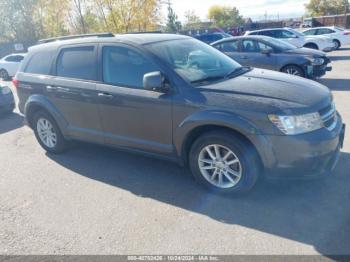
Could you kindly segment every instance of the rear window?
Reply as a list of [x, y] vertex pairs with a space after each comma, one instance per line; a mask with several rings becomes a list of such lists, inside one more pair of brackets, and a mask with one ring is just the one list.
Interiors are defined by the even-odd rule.
[[34, 74], [41, 74], [46, 75], [50, 74], [51, 67], [52, 63], [52, 52], [50, 51], [43, 51], [35, 54], [31, 57], [24, 71], [24, 72]]
[[66, 48], [62, 49], [57, 60], [57, 76], [79, 79], [88, 80], [97, 80], [97, 65], [95, 53], [95, 46], [85, 46], [83, 47], [78, 47]]

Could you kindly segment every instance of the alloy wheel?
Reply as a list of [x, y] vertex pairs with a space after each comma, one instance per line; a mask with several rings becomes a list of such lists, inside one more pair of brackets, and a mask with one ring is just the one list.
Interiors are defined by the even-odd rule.
[[56, 146], [57, 142], [57, 135], [51, 122], [48, 120], [44, 118], [40, 118], [37, 122], [37, 131], [40, 139], [43, 144], [49, 148], [53, 148]]
[[225, 189], [234, 187], [241, 180], [242, 174], [242, 166], [240, 161], [236, 154], [230, 149], [224, 146], [215, 144], [205, 146], [200, 152], [198, 159], [198, 163], [200, 171], [203, 177], [210, 183], [215, 186], [219, 188]]

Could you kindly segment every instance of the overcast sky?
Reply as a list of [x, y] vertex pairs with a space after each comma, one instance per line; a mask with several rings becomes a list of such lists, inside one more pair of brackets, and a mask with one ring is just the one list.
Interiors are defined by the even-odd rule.
[[[308, 0], [171, 0], [174, 9], [180, 20], [183, 21], [184, 19], [184, 14], [186, 10], [194, 10], [197, 15], [201, 17], [201, 19], [206, 19], [208, 8], [212, 5], [218, 4], [221, 5], [229, 5], [237, 7], [242, 15], [245, 17], [250, 17], [254, 19], [263, 19], [266, 11], [268, 18], [273, 18], [277, 19], [278, 15], [282, 18], [302, 16], [305, 12], [304, 4], [308, 2]], [[164, 10], [166, 15], [166, 8], [165, 10]]]

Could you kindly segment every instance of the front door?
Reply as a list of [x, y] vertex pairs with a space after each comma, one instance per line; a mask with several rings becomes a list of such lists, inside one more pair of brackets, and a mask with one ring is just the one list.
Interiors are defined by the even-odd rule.
[[[251, 39], [246, 39], [241, 41], [241, 50], [238, 62], [245, 66], [250, 66], [258, 68], [262, 68], [266, 69], [275, 70], [276, 68], [276, 57], [274, 53], [273, 52], [273, 48], [267, 45], [262, 42]], [[267, 54], [262, 53], [263, 48], [264, 49], [269, 49], [271, 53]]]
[[127, 45], [120, 44], [118, 45], [100, 45], [100, 60], [102, 64], [101, 79], [101, 83], [97, 85], [99, 101], [99, 110], [106, 143], [146, 151], [170, 155], [173, 151], [172, 140], [172, 95], [143, 89], [143, 76], [147, 73], [161, 70], [150, 58], [143, 55], [136, 49]]

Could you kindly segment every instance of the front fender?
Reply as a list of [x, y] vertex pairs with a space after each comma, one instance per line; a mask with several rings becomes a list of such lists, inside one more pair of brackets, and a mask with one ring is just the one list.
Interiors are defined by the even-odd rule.
[[208, 126], [215, 126], [228, 128], [241, 134], [247, 138], [256, 148], [265, 166], [270, 166], [274, 161], [274, 155], [272, 147], [267, 138], [262, 133], [260, 129], [253, 123], [247, 119], [229, 112], [216, 110], [216, 111], [209, 110], [211, 111], [203, 111], [197, 112], [189, 116], [174, 129], [174, 145], [181, 160], [184, 160], [184, 154], [187, 153], [183, 151], [187, 139], [191, 134], [192, 131], [198, 128]]
[[41, 108], [45, 110], [54, 118], [62, 133], [65, 136], [68, 124], [68, 123], [63, 116], [52, 102], [49, 101], [49, 99], [42, 95], [38, 94], [29, 97], [25, 104], [24, 108], [24, 112], [26, 119], [29, 124], [31, 124], [31, 117], [33, 117], [33, 113], [39, 108]]

